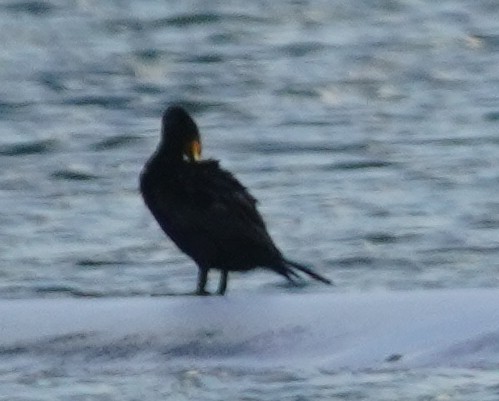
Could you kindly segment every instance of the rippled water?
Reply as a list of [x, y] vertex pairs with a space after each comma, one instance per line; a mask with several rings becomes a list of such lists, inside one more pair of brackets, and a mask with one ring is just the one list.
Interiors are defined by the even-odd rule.
[[[185, 370], [173, 371], [166, 369], [162, 371], [129, 376], [118, 370], [109, 372], [97, 379], [92, 375], [84, 373], [78, 375], [81, 381], [75, 385], [75, 379], [55, 372], [48, 372], [47, 377], [34, 374], [23, 377], [20, 383], [12, 384], [13, 380], [19, 376], [15, 373], [10, 376], [7, 384], [0, 383], [11, 394], [16, 394], [19, 400], [31, 399], [42, 400], [114, 400], [118, 399], [135, 400], [162, 400], [167, 399], [190, 400], [272, 400], [277, 398], [287, 400], [465, 400], [471, 399], [493, 401], [498, 398], [497, 373], [483, 372], [477, 377], [473, 371], [455, 370], [404, 372], [340, 373], [323, 372], [313, 374], [276, 371], [241, 372], [234, 369], [198, 370]], [[33, 388], [36, 392], [36, 398], [29, 398]]]
[[[164, 238], [138, 196], [137, 181], [141, 167], [157, 143], [160, 113], [171, 102], [181, 102], [193, 113], [202, 130], [206, 157], [218, 158], [255, 193], [275, 240], [289, 257], [310, 263], [337, 283], [333, 291], [499, 286], [499, 136], [499, 25], [497, 0], [415, 1], [308, 1], [208, 2], [196, 1], [60, 0], [32, 1], [6, 0], [0, 4], [0, 122], [0, 298], [157, 295], [193, 290], [197, 269]], [[250, 374], [222, 371], [144, 372], [142, 376], [111, 375], [97, 378], [67, 376], [59, 372], [37, 372], [34, 377], [2, 372], [1, 384], [22, 399], [76, 399], [74, 394], [90, 392], [86, 399], [163, 399], [169, 391], [193, 399], [218, 399], [221, 387], [251, 399], [369, 399], [494, 399], [498, 388], [485, 373], [412, 372], [303, 375], [290, 367], [290, 373]], [[230, 292], [292, 292], [279, 277], [259, 272], [231, 277]], [[329, 290], [314, 283], [298, 291], [311, 293]], [[425, 384], [431, 375], [436, 385]]]

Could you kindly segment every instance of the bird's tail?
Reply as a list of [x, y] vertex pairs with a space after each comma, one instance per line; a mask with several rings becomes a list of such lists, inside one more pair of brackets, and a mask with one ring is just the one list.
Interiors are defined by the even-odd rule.
[[294, 283], [296, 282], [295, 279], [296, 278], [300, 279], [300, 277], [295, 270], [295, 269], [307, 274], [314, 279], [329, 285], [333, 284], [331, 280], [320, 275], [308, 267], [293, 261], [288, 260], [284, 259], [283, 262], [282, 271], [279, 271], [279, 273], [283, 274], [288, 280]]

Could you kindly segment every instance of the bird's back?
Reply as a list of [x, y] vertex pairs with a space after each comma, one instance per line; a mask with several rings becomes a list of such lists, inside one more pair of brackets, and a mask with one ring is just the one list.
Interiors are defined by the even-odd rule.
[[271, 266], [280, 264], [282, 256], [274, 244], [268, 233], [264, 222], [256, 207], [256, 201], [242, 184], [229, 172], [220, 168], [217, 161], [210, 160], [194, 163], [183, 162], [172, 166], [150, 162], [146, 166], [141, 176], [141, 191], [147, 205], [162, 228], [171, 238], [179, 248], [194, 259], [200, 266], [232, 270], [246, 270], [259, 266]]

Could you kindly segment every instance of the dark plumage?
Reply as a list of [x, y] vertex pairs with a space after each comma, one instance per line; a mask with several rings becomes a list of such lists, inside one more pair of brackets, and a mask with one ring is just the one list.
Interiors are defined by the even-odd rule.
[[227, 287], [228, 271], [244, 271], [259, 267], [265, 267], [282, 275], [294, 283], [294, 277], [299, 277], [294, 269], [299, 270], [318, 280], [331, 285], [330, 280], [319, 275], [307, 267], [285, 259], [268, 234], [264, 221], [256, 208], [256, 201], [239, 181], [229, 172], [219, 167], [219, 163], [213, 160], [199, 161], [201, 146], [199, 131], [195, 123], [185, 110], [178, 106], [171, 106], [163, 113], [161, 140], [155, 152], [145, 165], [140, 177], [140, 189], [146, 204], [163, 230], [177, 246], [197, 263], [199, 270], [197, 294], [204, 295], [209, 269], [217, 269], [221, 271], [221, 276], [218, 293], [224, 294]]

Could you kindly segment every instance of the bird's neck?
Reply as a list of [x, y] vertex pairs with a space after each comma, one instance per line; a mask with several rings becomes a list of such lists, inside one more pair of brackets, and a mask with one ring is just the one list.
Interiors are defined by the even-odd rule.
[[183, 164], [183, 154], [181, 149], [176, 149], [176, 147], [165, 143], [161, 142], [158, 146], [155, 152], [150, 160], [156, 164], [164, 165], [168, 165]]

